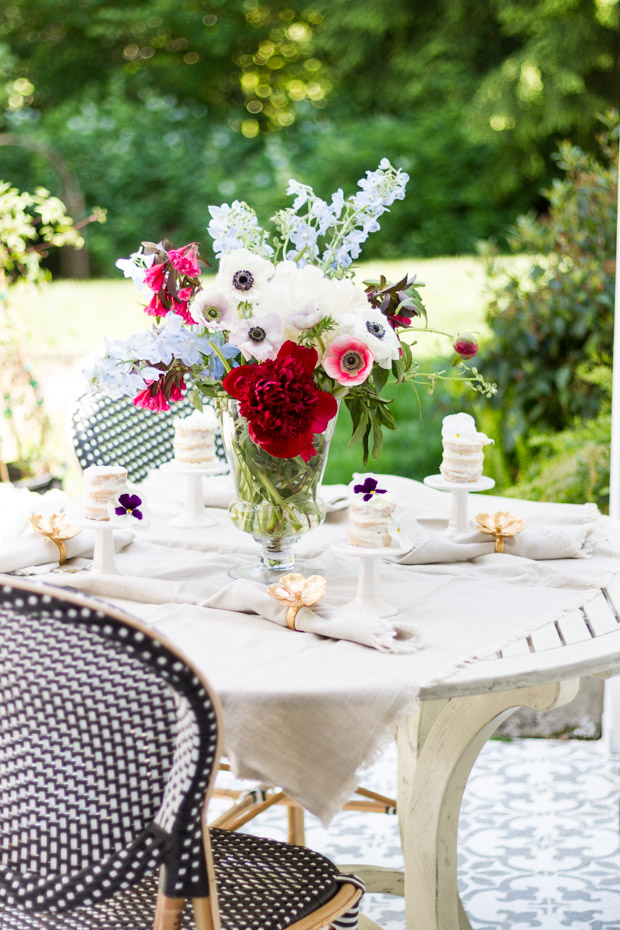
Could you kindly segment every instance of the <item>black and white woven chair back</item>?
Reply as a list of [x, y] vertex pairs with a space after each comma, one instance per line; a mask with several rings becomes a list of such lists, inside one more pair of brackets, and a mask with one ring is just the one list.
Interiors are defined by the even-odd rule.
[[[77, 400], [71, 423], [73, 444], [77, 458], [82, 469], [95, 465], [122, 465], [127, 468], [129, 480], [135, 482], [143, 480], [149, 471], [173, 459], [174, 418], [189, 416], [195, 409], [188, 400], [189, 389], [182, 400], [173, 403], [169, 411], [157, 412], [135, 406], [130, 398], [113, 399], [101, 394], [84, 394]], [[219, 460], [225, 461], [224, 447], [218, 430], [215, 439], [216, 454]]]
[[4, 710], [0, 718], [0, 905], [54, 913], [100, 902], [164, 865], [162, 890], [170, 897], [203, 897], [209, 891], [200, 823], [203, 802], [216, 763], [218, 727], [215, 707], [208, 689], [188, 664], [138, 624], [96, 600], [18, 581], [0, 585], [0, 699]]

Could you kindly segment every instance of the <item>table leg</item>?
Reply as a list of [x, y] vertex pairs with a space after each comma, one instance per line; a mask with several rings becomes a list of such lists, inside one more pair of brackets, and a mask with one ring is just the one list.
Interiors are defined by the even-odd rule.
[[522, 689], [422, 703], [419, 716], [399, 726], [399, 817], [405, 866], [406, 930], [472, 930], [457, 892], [457, 836], [460, 807], [468, 776], [482, 747], [502, 721], [521, 705], [543, 710], [567, 703], [576, 695], [578, 681], [548, 683]]

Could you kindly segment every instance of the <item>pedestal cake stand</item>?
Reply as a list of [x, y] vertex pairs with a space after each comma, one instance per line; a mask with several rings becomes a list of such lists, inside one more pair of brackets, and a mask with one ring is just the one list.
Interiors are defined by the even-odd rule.
[[452, 496], [450, 517], [447, 532], [453, 535], [466, 533], [471, 530], [468, 517], [468, 508], [467, 497], [470, 492], [484, 491], [493, 488], [495, 484], [494, 480], [484, 475], [472, 482], [456, 482], [447, 480], [439, 473], [438, 475], [427, 476], [424, 480], [424, 484], [435, 489], [451, 492]]
[[336, 553], [351, 557], [356, 557], [359, 561], [359, 571], [356, 594], [355, 598], [342, 608], [349, 610], [353, 609], [365, 614], [371, 614], [378, 617], [395, 616], [398, 612], [398, 608], [389, 604], [382, 596], [379, 566], [380, 560], [393, 558], [407, 551], [409, 546], [401, 544], [393, 544], [388, 547], [377, 547], [369, 548], [350, 545], [344, 537], [333, 542], [331, 547]]

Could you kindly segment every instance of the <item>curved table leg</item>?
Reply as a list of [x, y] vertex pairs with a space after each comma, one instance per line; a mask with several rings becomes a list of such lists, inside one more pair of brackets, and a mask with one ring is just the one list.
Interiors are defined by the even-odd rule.
[[422, 703], [419, 715], [399, 726], [399, 815], [405, 867], [406, 930], [472, 930], [458, 895], [456, 854], [459, 811], [468, 776], [483, 745], [502, 721], [521, 705], [544, 711], [568, 702], [575, 696], [579, 681], [549, 683], [521, 689]]

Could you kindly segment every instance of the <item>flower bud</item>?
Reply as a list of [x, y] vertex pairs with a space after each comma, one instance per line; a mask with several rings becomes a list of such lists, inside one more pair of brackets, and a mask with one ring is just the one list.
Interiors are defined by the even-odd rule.
[[469, 359], [475, 357], [478, 351], [478, 341], [470, 332], [461, 332], [456, 337], [453, 343], [453, 347], [456, 353], [463, 359]]

